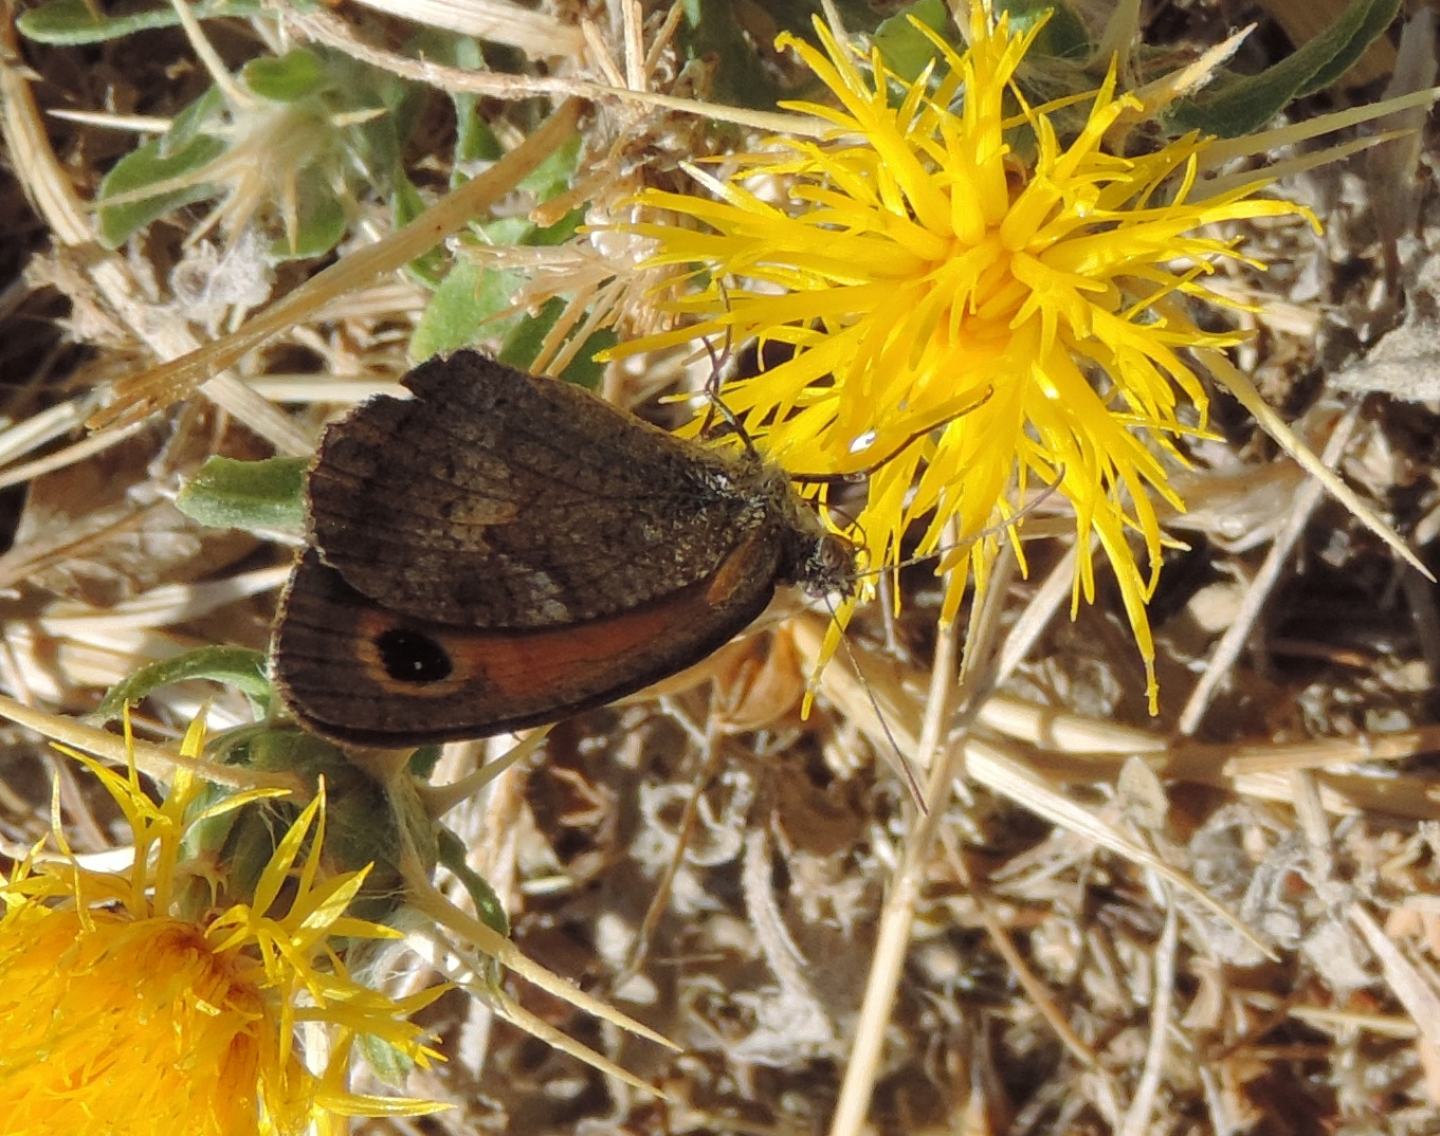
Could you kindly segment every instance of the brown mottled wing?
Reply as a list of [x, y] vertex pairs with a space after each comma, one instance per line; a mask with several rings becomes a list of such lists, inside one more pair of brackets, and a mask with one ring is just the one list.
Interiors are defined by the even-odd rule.
[[503, 630], [457, 626], [414, 618], [380, 607], [351, 587], [310, 548], [301, 557], [284, 596], [274, 649], [274, 672], [288, 704], [310, 729], [345, 743], [396, 748], [460, 738], [479, 737], [551, 721], [632, 693], [710, 654], [758, 615], [773, 594], [777, 549], [760, 534], [731, 552], [710, 576], [618, 614], [567, 627]]
[[531, 377], [473, 351], [423, 363], [404, 379], [415, 398], [378, 397], [327, 429], [308, 484], [313, 543], [350, 586], [379, 604], [414, 617], [486, 628], [534, 628], [559, 626], [627, 610], [704, 579], [760, 521], [728, 482], [747, 471], [742, 462], [672, 437], [562, 381]]

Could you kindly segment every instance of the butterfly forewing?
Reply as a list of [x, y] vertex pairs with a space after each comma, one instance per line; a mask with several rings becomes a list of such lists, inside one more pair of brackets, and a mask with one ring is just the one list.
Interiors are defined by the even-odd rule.
[[713, 453], [671, 437], [566, 383], [525, 375], [471, 351], [418, 367], [405, 381], [415, 399], [374, 398], [327, 431], [308, 486], [313, 541], [323, 559], [360, 593], [396, 611], [449, 623], [498, 628], [554, 627], [626, 610], [687, 586], [711, 574], [729, 550], [763, 519], [730, 484], [744, 473], [745, 457]]

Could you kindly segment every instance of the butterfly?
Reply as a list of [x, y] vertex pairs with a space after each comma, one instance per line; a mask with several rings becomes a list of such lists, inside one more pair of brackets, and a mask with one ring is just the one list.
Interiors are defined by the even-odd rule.
[[273, 645], [272, 670], [284, 700], [307, 728], [342, 743], [395, 748], [489, 735], [550, 722], [635, 692], [706, 657], [755, 620], [781, 584], [794, 583], [816, 596], [854, 591], [858, 549], [826, 527], [784, 471], [749, 449], [723, 449], [670, 435], [572, 384], [527, 374], [468, 349], [421, 364], [402, 380], [414, 397], [376, 396], [327, 428], [307, 478], [308, 542], [283, 593]]

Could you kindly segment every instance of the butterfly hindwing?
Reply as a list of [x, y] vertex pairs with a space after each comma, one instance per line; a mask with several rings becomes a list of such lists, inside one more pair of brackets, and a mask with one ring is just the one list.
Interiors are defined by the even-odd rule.
[[756, 617], [772, 596], [774, 568], [763, 548], [747, 547], [733, 551], [712, 576], [620, 613], [561, 628], [495, 630], [416, 619], [378, 606], [353, 588], [312, 549], [303, 553], [286, 591], [274, 647], [274, 672], [288, 705], [314, 731], [350, 744], [396, 747], [488, 735], [553, 720], [630, 694], [710, 654]]

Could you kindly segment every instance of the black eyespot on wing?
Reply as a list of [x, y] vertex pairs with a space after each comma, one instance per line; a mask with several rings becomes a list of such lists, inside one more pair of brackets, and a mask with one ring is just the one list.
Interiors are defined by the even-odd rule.
[[392, 628], [376, 636], [375, 643], [387, 674], [396, 681], [421, 685], [442, 680], [450, 676], [453, 670], [453, 660], [440, 643], [425, 634], [404, 628]]

